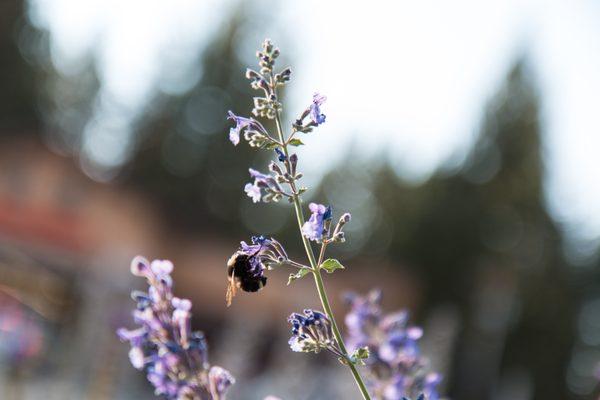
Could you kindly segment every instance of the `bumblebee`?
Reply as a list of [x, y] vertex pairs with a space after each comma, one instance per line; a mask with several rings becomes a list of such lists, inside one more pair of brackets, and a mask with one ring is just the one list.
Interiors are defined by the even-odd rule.
[[228, 286], [226, 296], [227, 306], [230, 306], [233, 298], [236, 294], [237, 287], [247, 292], [256, 292], [264, 287], [267, 282], [267, 277], [264, 276], [263, 272], [265, 268], [255, 254], [248, 254], [242, 251], [238, 251], [229, 258], [227, 264]]

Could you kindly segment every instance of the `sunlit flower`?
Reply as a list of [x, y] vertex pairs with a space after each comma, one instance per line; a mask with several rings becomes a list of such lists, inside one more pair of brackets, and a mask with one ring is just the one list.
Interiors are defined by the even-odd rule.
[[255, 184], [251, 183], [247, 183], [244, 188], [244, 190], [246, 193], [252, 200], [255, 204], [261, 200], [261, 190], [259, 186]]
[[250, 130], [257, 131], [262, 133], [266, 132], [265, 131], [264, 127], [257, 121], [252, 118], [248, 118], [235, 115], [232, 111], [228, 111], [228, 119], [233, 120], [236, 125], [230, 129], [229, 134], [229, 140], [235, 145], [239, 144], [240, 138], [240, 134], [245, 130]]
[[132, 365], [137, 369], [143, 369], [144, 365], [144, 354], [142, 349], [139, 346], [135, 346], [130, 349], [129, 354], [129, 358]]
[[317, 125], [319, 125], [325, 122], [326, 117], [321, 111], [320, 106], [326, 101], [326, 97], [316, 92], [313, 96], [313, 101], [310, 107], [310, 117], [313, 122]]
[[[264, 174], [251, 168], [249, 170], [250, 175], [255, 181], [245, 185], [244, 190], [249, 197], [256, 203], [260, 201], [261, 199], [266, 201], [271, 200], [275, 201], [279, 199], [283, 190], [280, 185], [272, 175]], [[263, 191], [265, 195], [263, 197]]]
[[330, 207], [315, 203], [310, 203], [309, 208], [311, 212], [311, 215], [308, 221], [306, 221], [302, 227], [302, 232], [304, 236], [310, 240], [317, 241], [321, 241], [325, 229], [324, 222], [331, 218], [332, 214]]

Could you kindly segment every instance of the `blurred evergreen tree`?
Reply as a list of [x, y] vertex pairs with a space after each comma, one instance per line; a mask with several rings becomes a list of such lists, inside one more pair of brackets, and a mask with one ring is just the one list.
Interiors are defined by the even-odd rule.
[[[234, 233], [246, 236], [248, 231], [240, 222], [244, 206], [250, 204], [242, 191], [244, 186], [249, 181], [248, 166], [260, 168], [261, 164], [254, 161], [262, 156], [243, 141], [235, 148], [227, 138], [232, 122], [227, 120], [227, 111], [231, 110], [238, 115], [251, 115], [254, 92], [243, 74], [249, 63], [254, 63], [255, 59], [242, 60], [239, 41], [242, 34], [247, 35], [252, 29], [249, 12], [242, 6], [202, 52], [198, 67], [202, 72], [202, 77], [192, 90], [179, 97], [165, 97], [158, 100], [148, 118], [141, 122], [139, 127], [141, 142], [139, 151], [122, 175], [122, 182], [136, 186], [160, 204], [168, 217], [167, 221], [183, 231]], [[271, 207], [259, 204], [263, 219], [268, 221], [272, 212], [278, 212]], [[256, 48], [261, 44], [257, 39]]]
[[[498, 377], [525, 376], [524, 380], [512, 384], [531, 384], [534, 399], [567, 399], [565, 372], [573, 339], [574, 300], [569, 284], [567, 266], [561, 251], [561, 235], [545, 208], [543, 192], [543, 168], [537, 95], [529, 82], [524, 65], [520, 62], [510, 74], [505, 86], [489, 105], [477, 142], [458, 173], [439, 172], [423, 185], [416, 187], [407, 186], [386, 166], [377, 176], [374, 192], [383, 214], [394, 230], [388, 254], [392, 259], [414, 267], [424, 284], [424, 308], [449, 303], [458, 307], [461, 320], [453, 362], [453, 376], [449, 377], [451, 398], [463, 400], [490, 399], [499, 386]], [[373, 237], [381, 236], [375, 230]]]
[[0, 108], [1, 112], [0, 129], [2, 136], [27, 133], [36, 133], [40, 126], [35, 107], [35, 80], [30, 78], [34, 73], [34, 69], [25, 59], [20, 52], [18, 43], [22, 38], [24, 23], [24, 2], [20, 0], [9, 0], [0, 2], [0, 88]]
[[[235, 53], [234, 38], [238, 24], [233, 21], [228, 30], [217, 37], [203, 54], [200, 68], [204, 71], [201, 80], [191, 91], [181, 96], [163, 100], [155, 115], [143, 122], [139, 128], [142, 140], [141, 148], [124, 173], [124, 180], [136, 186], [156, 200], [165, 210], [165, 214], [181, 228], [204, 231], [207, 227], [218, 226], [222, 219], [231, 219], [242, 199], [240, 190], [246, 177], [244, 165], [249, 165], [251, 154], [246, 147], [235, 149], [227, 139], [227, 109], [246, 113], [252, 100], [250, 89], [245, 87], [238, 78], [245, 68]], [[213, 120], [219, 118], [216, 131], [199, 120], [203, 116]]]

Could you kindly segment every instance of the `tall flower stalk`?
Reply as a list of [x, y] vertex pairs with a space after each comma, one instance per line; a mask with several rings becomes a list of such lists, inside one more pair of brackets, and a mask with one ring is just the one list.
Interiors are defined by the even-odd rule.
[[[298, 180], [303, 176], [297, 171], [298, 157], [291, 148], [303, 144], [298, 134], [306, 134], [325, 122], [326, 118], [320, 109], [327, 98], [319, 94], [314, 95], [311, 103], [292, 124], [290, 132], [286, 135], [281, 119], [282, 105], [279, 101], [278, 88], [290, 81], [291, 69], [287, 68], [276, 74], [273, 69], [280, 52], [269, 40], [265, 40], [261, 51], [257, 52], [260, 71], [248, 69], [246, 75], [254, 89], [262, 91], [265, 96], [255, 97], [253, 115], [275, 121], [276, 134], [272, 136], [262, 124], [254, 119], [237, 116], [230, 111], [229, 118], [235, 122], [229, 133], [229, 138], [234, 145], [239, 144], [241, 134], [250, 146], [275, 151], [275, 159], [270, 163], [268, 175], [250, 168], [250, 176], [254, 181], [246, 185], [244, 190], [253, 201], [275, 202], [285, 198], [293, 205], [300, 235], [308, 261], [308, 266], [291, 260], [283, 252], [275, 258], [265, 256], [265, 242], [252, 240], [255, 247], [251, 249], [245, 242], [229, 261], [228, 275], [229, 283], [227, 300], [230, 304], [237, 287], [247, 291], [257, 291], [266, 285], [265, 270], [271, 269], [280, 264], [286, 264], [298, 269], [289, 278], [288, 284], [311, 273], [325, 314], [312, 310], [305, 310], [304, 315], [294, 314], [288, 319], [292, 324], [292, 338], [289, 343], [294, 351], [317, 352], [324, 348], [335, 354], [349, 368], [364, 399], [371, 399], [368, 390], [357, 368], [369, 354], [366, 348], [357, 349], [354, 353], [349, 354], [335, 319], [324, 284], [323, 271], [330, 273], [344, 268], [337, 260], [324, 258], [329, 244], [344, 242], [343, 226], [350, 220], [350, 213], [343, 214], [334, 226], [331, 207], [313, 203], [309, 205], [311, 216], [306, 221], [303, 210], [301, 196], [307, 189], [299, 186]], [[318, 258], [314, 252], [311, 241], [316, 242], [319, 247]], [[247, 277], [254, 279], [255, 284], [248, 290]]]

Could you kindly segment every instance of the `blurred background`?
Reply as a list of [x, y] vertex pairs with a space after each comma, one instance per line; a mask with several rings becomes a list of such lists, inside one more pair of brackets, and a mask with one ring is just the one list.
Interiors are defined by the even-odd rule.
[[287, 2], [224, 0], [2, 0], [0, 12], [0, 399], [152, 399], [150, 384], [128, 364], [127, 349], [113, 334], [116, 326], [131, 326], [129, 291], [143, 283], [129, 275], [129, 260], [136, 254], [175, 261], [175, 294], [194, 300], [194, 327], [206, 331], [212, 363], [227, 367], [237, 378], [232, 399], [258, 399], [272, 393], [287, 399], [350, 399], [356, 397], [348, 372], [327, 357], [292, 354], [287, 347], [288, 327], [284, 319], [290, 312], [319, 305], [309, 279], [284, 289], [287, 273], [274, 271], [261, 295], [239, 295], [230, 309], [225, 309], [225, 262], [241, 241], [254, 234], [275, 235], [297, 259], [303, 256], [289, 205], [255, 205], [242, 193], [249, 165], [264, 170], [269, 159], [244, 144], [234, 148], [228, 140], [227, 109], [248, 116], [253, 95], [243, 74], [263, 39], [270, 36], [281, 49], [280, 67], [291, 65], [295, 74], [284, 93], [287, 123], [308, 105], [315, 90], [327, 95], [327, 123], [305, 138], [299, 152], [304, 184], [311, 188], [304, 201], [317, 200], [353, 214], [345, 245], [333, 250], [348, 268], [326, 282], [339, 319], [344, 315], [343, 292], [383, 288], [385, 309], [409, 308], [413, 321], [426, 329], [422, 350], [444, 376], [443, 391], [456, 400], [592, 399], [597, 393], [597, 365], [600, 360], [600, 274], [598, 252], [600, 233], [600, 3], [592, 0], [452, 1]]

